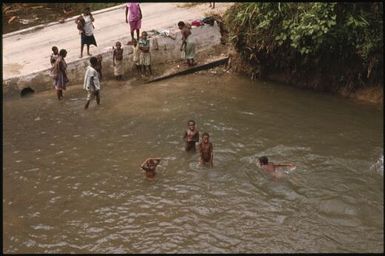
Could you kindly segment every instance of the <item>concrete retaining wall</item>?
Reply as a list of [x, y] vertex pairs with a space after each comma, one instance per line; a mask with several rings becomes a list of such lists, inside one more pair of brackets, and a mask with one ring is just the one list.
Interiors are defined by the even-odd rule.
[[[7, 97], [12, 96], [18, 96], [23, 88], [30, 87], [36, 92], [53, 89], [53, 82], [49, 75], [50, 66], [46, 68], [48, 69], [3, 81], [3, 96]], [[152, 62], [152, 68], [156, 73], [157, 65], [166, 63], [170, 61], [180, 59], [181, 33], [176, 29], [169, 32], [177, 36], [175, 40], [168, 37], [158, 35], [150, 37], [150, 42]], [[196, 49], [198, 53], [220, 44], [220, 31], [216, 22], [214, 26], [207, 25], [200, 27], [194, 27], [192, 30], [192, 35], [196, 42]], [[89, 57], [84, 58], [71, 62], [67, 62], [67, 74], [70, 81], [69, 86], [76, 84], [83, 83], [84, 73], [86, 68], [89, 63]], [[112, 47], [103, 50], [100, 54], [103, 56], [103, 78], [108, 79], [113, 78], [112, 55]], [[126, 78], [135, 75], [132, 68], [133, 64], [132, 59], [132, 50], [131, 46], [124, 45], [124, 74]], [[159, 50], [154, 49], [154, 39], [158, 41]]]

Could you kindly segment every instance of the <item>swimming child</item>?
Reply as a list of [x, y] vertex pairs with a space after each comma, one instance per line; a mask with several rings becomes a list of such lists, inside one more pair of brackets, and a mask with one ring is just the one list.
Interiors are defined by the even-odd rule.
[[123, 50], [121, 47], [121, 42], [117, 41], [115, 46], [117, 47], [115, 49], [114, 47], [113, 55], [113, 59], [114, 75], [117, 81], [122, 79], [123, 71]]
[[52, 67], [53, 67], [56, 61], [59, 56], [59, 51], [57, 47], [55, 46], [53, 46], [52, 49], [52, 53], [50, 57], [50, 62]]
[[185, 132], [183, 138], [185, 142], [185, 151], [190, 152], [188, 151], [195, 152], [196, 152], [196, 142], [199, 142], [199, 132], [195, 125], [195, 121], [193, 120], [189, 120], [187, 124], [188, 125], [188, 129]]
[[141, 168], [146, 171], [146, 177], [151, 179], [155, 177], [156, 173], [156, 168], [158, 164], [159, 164], [161, 159], [159, 158], [148, 158], [141, 164]]
[[143, 74], [144, 74], [148, 73], [146, 71], [148, 68], [149, 74], [152, 74], [151, 65], [150, 43], [150, 42], [147, 38], [147, 32], [143, 31], [142, 34], [142, 35], [138, 42], [140, 51], [140, 65], [142, 66], [142, 70]]
[[136, 39], [133, 39], [132, 41], [133, 57], [133, 62], [136, 67], [136, 69], [139, 75], [141, 73], [140, 58], [139, 56], [140, 54], [139, 46]]
[[202, 141], [199, 145], [200, 157], [200, 164], [203, 165], [211, 167], [213, 167], [213, 146], [211, 142], [209, 142], [209, 134], [205, 132], [205, 133], [202, 134]]
[[283, 164], [275, 164], [271, 162], [269, 162], [267, 157], [265, 156], [261, 156], [263, 157], [259, 157], [258, 162], [259, 160], [259, 166], [264, 170], [268, 172], [274, 172], [277, 168], [282, 167], [295, 167], [295, 165], [291, 163]]

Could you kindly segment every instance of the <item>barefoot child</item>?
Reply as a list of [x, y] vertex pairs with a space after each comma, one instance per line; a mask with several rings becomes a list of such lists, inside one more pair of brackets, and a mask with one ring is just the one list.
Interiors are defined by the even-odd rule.
[[113, 59], [114, 75], [117, 81], [122, 79], [123, 71], [123, 50], [121, 47], [121, 43], [118, 41], [115, 46], [117, 47], [115, 49], [114, 47], [113, 55]]
[[133, 58], [133, 62], [135, 66], [138, 73], [139, 74], [141, 73], [140, 58], [139, 56], [140, 52], [139, 46], [136, 39], [133, 39], [132, 42]]
[[142, 36], [138, 42], [140, 51], [140, 65], [142, 66], [142, 70], [143, 74], [147, 74], [146, 73], [147, 68], [149, 70], [149, 74], [152, 74], [151, 67], [151, 61], [150, 46], [150, 42], [147, 38], [147, 32], [143, 31], [142, 34]]
[[275, 164], [271, 162], [269, 162], [267, 157], [265, 156], [263, 156], [258, 159], [259, 161], [259, 166], [264, 170], [268, 172], [274, 172], [277, 168], [282, 167], [295, 167], [295, 165], [291, 163], [283, 164]]
[[209, 167], [213, 167], [213, 146], [211, 142], [209, 142], [209, 134], [205, 132], [202, 136], [202, 141], [199, 145], [200, 157], [200, 165], [209, 166]]
[[148, 158], [141, 164], [141, 168], [146, 171], [146, 177], [151, 179], [155, 177], [156, 173], [156, 168], [158, 164], [159, 164], [161, 159], [159, 158]]
[[91, 65], [87, 67], [84, 79], [84, 83], [83, 87], [87, 92], [87, 101], [84, 108], [87, 109], [91, 100], [95, 97], [96, 97], [96, 101], [99, 106], [100, 102], [100, 84], [99, 75], [96, 69], [96, 68], [98, 61], [96, 57], [91, 57], [90, 59], [90, 63]]
[[199, 142], [199, 132], [195, 125], [195, 121], [193, 120], [189, 120], [187, 124], [188, 125], [188, 129], [185, 131], [183, 139], [184, 139], [185, 143], [185, 151], [190, 152], [196, 152], [196, 142]]
[[102, 78], [102, 60], [103, 58], [101, 54], [100, 54], [95, 58], [97, 58], [97, 62], [98, 61], [95, 69], [96, 69], [99, 75], [99, 79], [101, 82]]

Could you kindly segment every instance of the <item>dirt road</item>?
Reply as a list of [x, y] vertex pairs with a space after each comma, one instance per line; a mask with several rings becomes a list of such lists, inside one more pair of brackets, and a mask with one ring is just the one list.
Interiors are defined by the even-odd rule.
[[[70, 18], [64, 23], [49, 24], [40, 29], [24, 33], [21, 31], [14, 33], [3, 35], [3, 80], [34, 73], [46, 69], [50, 66], [49, 59], [53, 45], [66, 49], [68, 53], [66, 59], [68, 63], [79, 59], [80, 51], [80, 36], [77, 30], [74, 22], [74, 18]], [[215, 10], [209, 9], [208, 4], [200, 4], [190, 8], [182, 7], [184, 3], [142, 3], [141, 7], [143, 15], [142, 26], [142, 30], [149, 30], [176, 29], [178, 20], [189, 21], [202, 18], [208, 13], [212, 11], [217, 12], [222, 12], [233, 3], [217, 3]], [[129, 30], [129, 26], [125, 21], [125, 5], [121, 5], [116, 7], [98, 11], [94, 13], [95, 22], [94, 23], [95, 29], [94, 33], [98, 47], [91, 46], [91, 52], [93, 55], [107, 51], [118, 40], [124, 44], [130, 39]]]

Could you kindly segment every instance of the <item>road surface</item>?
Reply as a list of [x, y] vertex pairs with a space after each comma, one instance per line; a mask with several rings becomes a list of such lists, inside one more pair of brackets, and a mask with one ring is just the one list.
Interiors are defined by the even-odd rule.
[[[69, 18], [65, 23], [49, 25], [41, 29], [26, 33], [11, 33], [11, 35], [3, 35], [3, 80], [31, 74], [40, 71], [45, 70], [50, 67], [49, 58], [51, 54], [51, 48], [54, 44], [60, 49], [64, 48], [68, 51], [66, 59], [67, 63], [74, 61], [79, 60], [80, 50], [80, 36], [73, 19]], [[180, 7], [184, 3], [142, 3], [141, 6], [143, 17], [141, 31], [148, 30], [176, 29], [179, 20], [188, 21], [204, 18], [205, 14], [211, 11], [204, 3], [191, 8]], [[101, 10], [94, 13], [95, 22], [94, 23], [95, 28], [94, 35], [99, 47], [91, 46], [90, 51], [93, 55], [107, 51], [118, 40], [125, 44], [130, 40], [129, 26], [125, 21], [125, 5], [121, 5], [111, 10]], [[229, 7], [233, 3], [217, 3], [215, 11], [220, 12]], [[86, 57], [86, 46], [83, 53]]]

